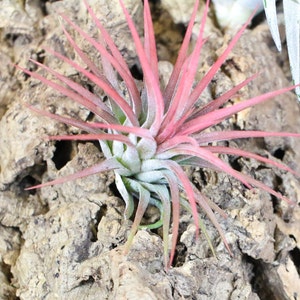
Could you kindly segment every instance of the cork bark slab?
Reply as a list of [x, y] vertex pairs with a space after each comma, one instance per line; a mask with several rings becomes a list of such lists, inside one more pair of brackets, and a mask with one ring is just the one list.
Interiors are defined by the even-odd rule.
[[[123, 219], [124, 203], [115, 192], [112, 173], [96, 175], [77, 181], [29, 192], [23, 189], [28, 186], [69, 174], [100, 161], [103, 157], [96, 144], [88, 143], [50, 142], [44, 139], [46, 135], [73, 133], [78, 131], [36, 114], [26, 107], [26, 103], [60, 114], [87, 120], [90, 113], [42, 84], [25, 76], [13, 67], [14, 62], [30, 69], [35, 68], [27, 59], [34, 58], [85, 85], [87, 81], [69, 67], [44, 52], [43, 46], [50, 47], [78, 60], [62, 33], [57, 14], [62, 11], [92, 35], [96, 33], [81, 0], [47, 1], [33, 1], [5, 0], [0, 3], [0, 181], [0, 299], [90, 299], [217, 299], [245, 300], [272, 299], [299, 299], [300, 220], [298, 206], [293, 211], [287, 205], [256, 189], [249, 191], [239, 183], [225, 175], [206, 170], [191, 169], [187, 171], [195, 184], [227, 213], [228, 219], [218, 217], [234, 254], [231, 258], [210, 222], [204, 218], [204, 222], [216, 248], [217, 258], [213, 257], [206, 241], [202, 234], [196, 241], [192, 217], [182, 213], [180, 231], [174, 267], [167, 272], [163, 268], [162, 240], [159, 232], [138, 231], [128, 256], [123, 254], [123, 247], [132, 221]], [[263, 72], [256, 80], [241, 91], [240, 96], [231, 101], [239, 101], [289, 84], [287, 53], [277, 54], [266, 24], [260, 23], [247, 30], [212, 83], [202, 96], [204, 102], [220, 94], [256, 72]], [[295, 95], [289, 93], [237, 115], [222, 125], [226, 128], [252, 129], [300, 132], [300, 111]], [[153, 6], [160, 58], [174, 62], [174, 55], [180, 43], [183, 27], [189, 19], [192, 1], [176, 1], [177, 15], [167, 1]], [[117, 0], [109, 1], [88, 1], [114, 38], [130, 66], [138, 65], [132, 42]], [[299, 181], [293, 176], [251, 160], [229, 157], [227, 162], [278, 190], [299, 203], [300, 199]], [[232, 145], [280, 160], [300, 173], [300, 139], [269, 139], [230, 142]], [[209, 39], [203, 50], [199, 74], [200, 79], [231, 38], [215, 27], [211, 12], [206, 31]], [[142, 3], [138, 0], [127, 0], [126, 3], [142, 33]], [[98, 54], [75, 34], [75, 40], [97, 60]], [[170, 73], [170, 62], [161, 62], [162, 80]]]

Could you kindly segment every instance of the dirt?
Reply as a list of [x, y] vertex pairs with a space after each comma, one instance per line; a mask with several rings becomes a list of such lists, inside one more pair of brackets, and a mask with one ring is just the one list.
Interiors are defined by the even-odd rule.
[[[192, 217], [187, 212], [181, 215], [180, 234], [173, 267], [166, 271], [163, 265], [163, 249], [160, 231], [139, 230], [129, 253], [125, 256], [123, 249], [132, 222], [123, 218], [124, 203], [115, 190], [113, 173], [105, 173], [63, 184], [26, 192], [25, 187], [69, 174], [101, 161], [103, 157], [97, 143], [49, 142], [44, 136], [79, 132], [76, 128], [70, 128], [33, 112], [28, 105], [85, 120], [89, 119], [89, 112], [38, 81], [25, 76], [14, 64], [33, 70], [37, 69], [28, 59], [33, 58], [87, 86], [89, 82], [65, 64], [45, 53], [44, 47], [50, 47], [78, 61], [62, 30], [57, 12], [63, 12], [89, 33], [95, 36], [95, 29], [81, 0], [48, 1], [36, 0], [5, 0], [0, 3], [0, 230], [0, 300], [19, 299], [194, 299], [250, 299], [300, 299], [300, 230], [300, 195], [299, 180], [291, 174], [249, 159], [230, 157], [223, 157], [233, 167], [258, 179], [296, 202], [295, 208], [257, 189], [249, 190], [240, 183], [226, 175], [203, 169], [187, 169], [191, 179], [198, 187], [226, 212], [227, 218], [218, 217], [234, 256], [229, 254], [212, 224], [202, 216], [217, 253], [214, 257], [203, 234], [196, 239]], [[262, 17], [247, 30], [203, 95], [201, 101], [206, 102], [257, 72], [262, 73], [232, 101], [239, 101], [291, 84], [286, 51], [277, 53], [267, 26]], [[295, 95], [290, 92], [239, 114], [222, 124], [218, 128], [300, 132], [300, 108]], [[178, 14], [166, 11], [167, 2], [152, 4], [160, 60], [173, 62], [192, 8], [176, 0]], [[285, 163], [300, 174], [300, 139], [286, 138], [261, 138], [228, 142], [232, 146], [237, 146]], [[139, 69], [135, 51], [117, 0], [109, 1], [89, 0], [90, 4], [112, 35], [133, 70]], [[219, 29], [211, 10], [206, 31], [208, 39], [203, 50], [199, 74], [200, 79], [228, 43], [230, 36]], [[142, 1], [128, 0], [125, 2], [142, 34]], [[76, 33], [75, 40], [97, 61], [99, 54], [90, 48]], [[167, 77], [170, 70], [170, 62], [161, 62], [162, 79]]]

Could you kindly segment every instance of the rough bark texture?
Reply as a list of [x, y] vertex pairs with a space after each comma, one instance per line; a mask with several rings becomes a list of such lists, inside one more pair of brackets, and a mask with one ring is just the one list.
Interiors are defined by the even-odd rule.
[[[167, 272], [163, 268], [162, 240], [159, 232], [138, 231], [128, 255], [124, 255], [122, 248], [129, 231], [131, 222], [123, 219], [124, 203], [114, 194], [113, 175], [109, 173], [91, 176], [77, 181], [29, 192], [25, 187], [74, 172], [103, 159], [97, 145], [90, 143], [50, 142], [43, 139], [47, 135], [75, 133], [74, 129], [37, 115], [25, 106], [26, 103], [64, 115], [68, 115], [86, 120], [90, 113], [36, 80], [32, 80], [13, 67], [12, 62], [32, 69], [36, 68], [27, 59], [34, 58], [86, 85], [87, 81], [59, 60], [44, 54], [43, 46], [50, 47], [78, 60], [62, 33], [57, 13], [62, 11], [88, 32], [95, 35], [95, 30], [81, 0], [47, 1], [1, 0], [0, 5], [0, 118], [0, 300], [19, 299], [194, 299], [250, 299], [300, 299], [299, 263], [300, 259], [300, 210], [297, 204], [294, 209], [258, 189], [249, 190], [224, 174], [217, 174], [209, 170], [187, 170], [193, 182], [228, 214], [228, 219], [219, 218], [234, 255], [229, 255], [210, 222], [204, 218], [205, 224], [215, 246], [218, 258], [214, 258], [203, 235], [196, 240], [191, 216], [185, 213], [181, 217], [180, 234], [174, 267]], [[290, 84], [286, 53], [277, 54], [265, 22], [246, 31], [243, 37], [203, 96], [202, 101], [208, 101], [256, 72], [262, 72], [260, 76], [240, 93], [239, 101]], [[300, 132], [300, 110], [294, 93], [289, 93], [237, 115], [222, 126], [264, 130]], [[162, 1], [153, 8], [156, 19], [155, 27], [157, 34], [160, 59], [172, 61], [180, 43], [183, 25], [175, 25], [170, 16], [174, 15], [175, 22], [186, 25], [191, 11], [190, 1]], [[299, 203], [300, 199], [299, 181], [292, 175], [247, 159], [224, 157], [232, 166], [255, 177]], [[137, 64], [134, 48], [117, 1], [88, 0], [96, 13], [109, 30], [131, 66]], [[283, 138], [267, 138], [229, 143], [284, 162], [300, 173], [300, 140]], [[209, 37], [202, 54], [199, 78], [209, 67], [231, 38], [215, 27], [211, 12], [206, 31]], [[126, 0], [126, 4], [142, 31], [142, 2], [138, 0]], [[98, 55], [75, 34], [77, 41], [97, 60]], [[162, 77], [169, 75], [170, 64], [161, 62]], [[168, 13], [167, 7], [176, 8]]]

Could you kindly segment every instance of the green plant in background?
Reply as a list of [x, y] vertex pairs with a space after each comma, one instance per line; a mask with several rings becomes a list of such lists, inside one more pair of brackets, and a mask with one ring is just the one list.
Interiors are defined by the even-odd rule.
[[[200, 217], [201, 209], [215, 225], [229, 252], [230, 248], [214, 212], [225, 215], [222, 210], [195, 187], [183, 169], [187, 166], [209, 168], [217, 172], [224, 172], [243, 183], [248, 188], [257, 187], [289, 203], [293, 202], [261, 182], [234, 169], [220, 158], [219, 154], [238, 156], [255, 159], [295, 174], [290, 168], [278, 162], [241, 149], [219, 145], [218, 141], [258, 137], [300, 137], [300, 134], [279, 132], [245, 131], [217, 131], [212, 127], [237, 113], [293, 89], [292, 87], [270, 92], [235, 104], [226, 103], [257, 75], [251, 77], [207, 104], [202, 104], [201, 95], [220, 68], [246, 28], [247, 23], [237, 32], [225, 50], [199, 82], [194, 84], [202, 47], [205, 42], [203, 33], [209, 6], [209, 0], [206, 4], [197, 40], [193, 50], [189, 52], [190, 41], [199, 3], [197, 0], [175, 65], [166, 86], [161, 87], [154, 32], [148, 0], [144, 0], [144, 38], [142, 42], [131, 18], [122, 1], [120, 0], [135, 46], [143, 74], [143, 85], [137, 83], [124, 59], [107, 32], [85, 0], [84, 1], [89, 13], [99, 31], [98, 41], [91, 37], [63, 14], [62, 17], [66, 23], [101, 54], [102, 69], [97, 68], [93, 61], [76, 43], [63, 26], [64, 34], [82, 62], [82, 66], [65, 56], [52, 50], [47, 51], [72, 67], [105, 92], [107, 101], [71, 79], [36, 61], [32, 60], [40, 69], [53, 76], [53, 81], [38, 72], [34, 72], [18, 67], [31, 77], [39, 80], [90, 110], [94, 116], [94, 121], [80, 120], [61, 116], [32, 107], [35, 112], [80, 129], [83, 134], [55, 136], [49, 137], [50, 140], [98, 140], [105, 158], [102, 162], [71, 175], [29, 188], [40, 188], [102, 172], [114, 171], [116, 186], [125, 203], [125, 217], [129, 218], [134, 215], [133, 225], [124, 249], [128, 251], [133, 238], [140, 226], [147, 207], [151, 205], [157, 207], [160, 213], [160, 219], [154, 224], [142, 224], [149, 228], [163, 227], [164, 258], [166, 267], [170, 267], [174, 258], [179, 228], [180, 209], [184, 208], [192, 214], [196, 228], [196, 235], [200, 228], [207, 238], [213, 251], [213, 248]], [[171, 225], [173, 235], [169, 246], [169, 232]], [[120, 87], [126, 85], [126, 92]], [[134, 213], [135, 202], [137, 207]]]
[[[287, 46], [292, 76], [295, 84], [300, 84], [300, 0], [283, 0], [284, 15]], [[263, 0], [264, 4], [264, 7], [267, 19], [273, 38], [278, 50], [281, 51], [281, 42], [279, 33], [277, 20], [276, 13], [276, 0]], [[297, 86], [295, 90], [299, 100], [300, 100], [300, 88]]]
[[[256, 7], [258, 12], [264, 9], [272, 36], [278, 50], [281, 51], [281, 41], [278, 27], [276, 7], [276, 0], [213, 0], [215, 7], [216, 14], [219, 24], [224, 28], [231, 28], [235, 29], [237, 25], [239, 25], [245, 22]], [[295, 85], [300, 83], [300, 0], [283, 0], [284, 17], [287, 45], [292, 77]], [[296, 87], [295, 91], [300, 101], [300, 88]]]
[[215, 12], [219, 25], [223, 28], [231, 30], [231, 29], [235, 30], [240, 27], [244, 23], [245, 23], [256, 8], [259, 13], [263, 8], [263, 0], [212, 0], [214, 7]]

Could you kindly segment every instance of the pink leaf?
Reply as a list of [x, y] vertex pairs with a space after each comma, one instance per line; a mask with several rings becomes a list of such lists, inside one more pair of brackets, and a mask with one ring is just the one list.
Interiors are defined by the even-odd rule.
[[183, 135], [187, 135], [191, 134], [196, 133], [209, 127], [217, 124], [236, 113], [237, 113], [245, 109], [266, 101], [273, 97], [274, 97], [287, 92], [295, 88], [295, 86], [290, 86], [292, 87], [283, 88], [279, 90], [266, 93], [244, 101], [233, 105], [233, 106], [222, 108], [218, 110], [210, 112], [202, 116], [197, 117], [185, 123], [179, 131], [178, 134]]
[[280, 169], [284, 170], [293, 174], [297, 176], [298, 177], [300, 177], [300, 174], [299, 174], [292, 169], [285, 165], [281, 163], [275, 161], [256, 154], [250, 152], [235, 148], [218, 146], [206, 146], [205, 149], [207, 149], [213, 153], [225, 154], [239, 156], [248, 158], [252, 158], [258, 161], [260, 161], [267, 164], [272, 165]]
[[216, 110], [232, 97], [245, 86], [259, 75], [260, 74], [255, 74], [253, 75], [231, 89], [227, 92], [226, 92], [215, 100], [214, 100], [210, 102], [206, 105], [193, 113], [190, 117], [190, 119], [194, 119], [196, 117], [207, 114], [208, 113]]
[[209, 0], [206, 4], [201, 23], [199, 35], [194, 49], [192, 53], [186, 63], [182, 69], [182, 73], [176, 87], [173, 98], [170, 105], [168, 110], [165, 115], [163, 123], [160, 129], [159, 141], [164, 141], [173, 131], [174, 126], [177, 121], [184, 113], [184, 111], [189, 109], [188, 105], [188, 101], [197, 70], [200, 57], [201, 50], [203, 43], [203, 36], [204, 28], [208, 11]]
[[177, 154], [195, 156], [207, 161], [213, 165], [218, 169], [223, 172], [224, 172], [240, 181], [250, 189], [250, 185], [255, 186], [273, 195], [279, 199], [283, 200], [290, 204], [294, 204], [294, 202], [275, 191], [261, 182], [250, 177], [235, 170], [229, 166], [220, 159], [216, 157], [209, 151], [203, 147], [199, 147], [198, 149], [190, 147], [186, 147], [185, 145], [181, 145], [175, 150], [177, 151], [171, 150]]
[[123, 143], [131, 147], [135, 147], [134, 146], [131, 142], [128, 137], [120, 134], [97, 133], [90, 133], [88, 134], [67, 135], [62, 135], [50, 136], [49, 135], [48, 140], [66, 140], [87, 141], [98, 140], [113, 141], [118, 141]]
[[[49, 86], [58, 91], [62, 94], [72, 99], [85, 107], [100, 117], [104, 120], [112, 123], [116, 122], [115, 118], [109, 113], [108, 109], [104, 110], [98, 105], [94, 103], [88, 98], [83, 97], [83, 95], [81, 95], [67, 88], [52, 81], [47, 79], [38, 73], [32, 72], [19, 66], [15, 66], [27, 74]], [[47, 70], [49, 68], [43, 65], [42, 67]], [[65, 76], [66, 82], [68, 82], [68, 81]], [[53, 71], [53, 74], [57, 73]], [[90, 98], [93, 99], [95, 98]]]
[[144, 49], [140, 39], [138, 33], [130, 16], [122, 0], [119, 1], [122, 7], [130, 30], [135, 44], [137, 53], [140, 61], [144, 76], [146, 91], [147, 89], [148, 118], [147, 116], [148, 123], [147, 128], [150, 124], [150, 130], [154, 137], [160, 128], [163, 117], [164, 109], [164, 102], [160, 88], [159, 83], [156, 78], [148, 61], [147, 56]]
[[71, 118], [64, 117], [56, 114], [53, 114], [49, 112], [42, 110], [40, 110], [33, 106], [25, 104], [28, 108], [39, 114], [50, 118], [55, 120], [59, 122], [65, 123], [65, 124], [73, 126], [86, 131], [88, 132], [97, 133], [97, 130], [90, 126], [89, 127], [89, 123]]
[[164, 175], [167, 181], [170, 188], [171, 197], [172, 201], [172, 226], [173, 224], [172, 233], [172, 243], [170, 256], [168, 264], [166, 264], [166, 266], [167, 270], [171, 266], [174, 259], [177, 241], [179, 228], [180, 206], [180, 197], [178, 185], [176, 177], [173, 173], [170, 173], [164, 172]]
[[207, 73], [197, 85], [196, 87], [189, 98], [189, 101], [188, 106], [191, 107], [198, 99], [203, 91], [211, 81], [214, 76], [218, 71], [228, 56], [231, 51], [238, 41], [255, 14], [255, 10], [242, 27], [234, 36], [229, 44], [225, 50], [219, 57], [208, 72]]
[[150, 195], [149, 191], [144, 188], [139, 184], [138, 186], [139, 190], [139, 197], [138, 206], [135, 215], [134, 221], [131, 228], [127, 241], [125, 245], [125, 249], [124, 252], [126, 253], [128, 252], [131, 245], [134, 237], [137, 231], [142, 219], [150, 200]]
[[198, 236], [199, 228], [199, 219], [196, 202], [194, 193], [192, 185], [187, 176], [181, 167], [175, 162], [170, 160], [166, 160], [164, 163], [164, 167], [165, 167], [171, 171], [178, 177], [178, 181], [182, 184], [182, 187], [187, 197], [191, 207], [194, 221], [196, 228], [196, 236]]
[[175, 148], [180, 144], [188, 144], [192, 145], [196, 147], [198, 146], [198, 143], [193, 137], [176, 135], [176, 136], [166, 140], [166, 141], [159, 145], [159, 146], [157, 149], [156, 154], [160, 154], [170, 149]]
[[25, 190], [29, 190], [41, 188], [48, 186], [65, 183], [66, 182], [75, 180], [84, 177], [99, 173], [117, 169], [120, 168], [124, 168], [123, 166], [114, 159], [107, 159], [91, 167], [87, 168], [83, 170], [54, 180], [41, 184], [27, 188]]
[[180, 48], [179, 52], [173, 71], [171, 75], [167, 86], [164, 93], [164, 98], [166, 102], [166, 107], [168, 110], [172, 97], [173, 99], [173, 94], [176, 89], [176, 87], [182, 68], [187, 56], [187, 53], [192, 33], [192, 31], [197, 13], [199, 4], [199, 0], [196, 0], [194, 6], [191, 18], [190, 19], [183, 42]]
[[173, 149], [168, 151], [169, 152], [173, 155], [175, 156], [180, 155], [191, 156], [191, 157], [195, 156], [200, 158], [214, 166], [218, 169], [234, 177], [240, 181], [249, 188], [252, 188], [242, 174], [236, 171], [219, 158], [213, 154], [213, 153], [202, 147], [195, 147], [188, 145], [179, 145], [179, 146]]
[[90, 72], [86, 70], [73, 61], [62, 55], [56, 52], [49, 49], [46, 50], [70, 65], [79, 72], [86, 76], [89, 79], [101, 88], [109, 97], [115, 101], [122, 110], [129, 120], [134, 126], [138, 125], [138, 121], [136, 116], [131, 107], [124, 98], [120, 96], [118, 92], [109, 84]]
[[113, 56], [123, 69], [123, 70], [129, 74], [131, 74], [127, 64], [122, 55], [116, 46], [114, 42], [109, 34], [103, 26], [96, 16], [94, 12], [89, 5], [88, 6], [87, 0], [84, 0], [85, 6], [87, 7], [88, 11], [97, 27], [100, 31], [102, 36], [110, 49]]
[[233, 255], [230, 248], [223, 231], [219, 223], [216, 218], [216, 217], [208, 203], [207, 198], [201, 193], [197, 190], [196, 194], [196, 198], [197, 202], [199, 205], [207, 215], [208, 216], [210, 220], [216, 228], [219, 233], [222, 240], [225, 246], [230, 254]]
[[[139, 113], [140, 108], [141, 104], [140, 99], [139, 92], [137, 88], [131, 73], [128, 72], [128, 68], [124, 69], [122, 64], [113, 56], [109, 53], [105, 47], [92, 38], [82, 30], [81, 29], [80, 27], [75, 24], [65, 16], [61, 15], [64, 20], [68, 23], [83, 37], [101, 53], [101, 55], [107, 59], [114, 67], [118, 72], [120, 75], [124, 80], [131, 96], [131, 100], [133, 101], [136, 113]], [[118, 51], [116, 47], [113, 49], [115, 56]], [[76, 43], [72, 40], [69, 42], [73, 45]], [[119, 55], [116, 56], [119, 57]]]
[[217, 131], [200, 133], [192, 136], [194, 137], [200, 145], [203, 144], [219, 141], [228, 141], [234, 139], [250, 138], [267, 137], [300, 137], [300, 133], [278, 132], [256, 131], [252, 131], [248, 130], [246, 131]]
[[156, 48], [156, 44], [155, 40], [154, 31], [149, 4], [148, 0], [144, 0], [144, 46], [146, 55], [148, 59], [149, 64], [151, 64], [152, 70], [157, 82], [159, 81], [158, 66], [157, 53]]

